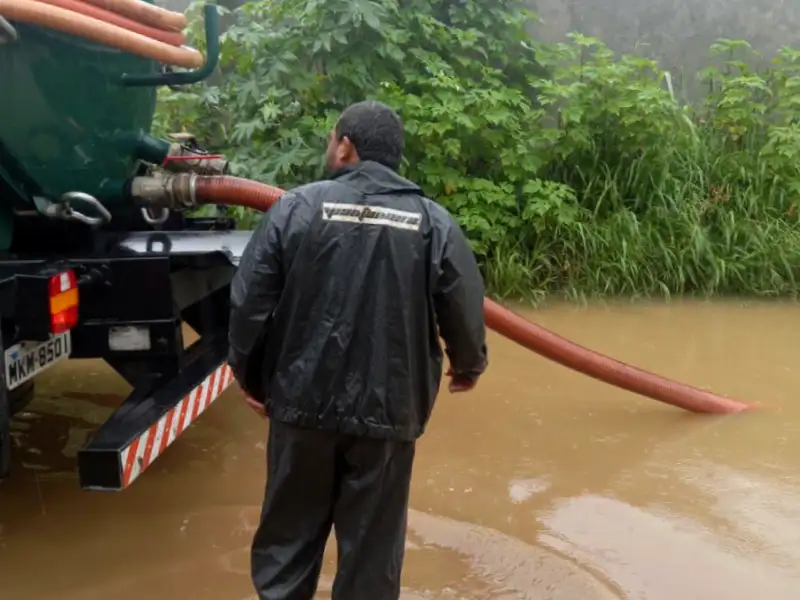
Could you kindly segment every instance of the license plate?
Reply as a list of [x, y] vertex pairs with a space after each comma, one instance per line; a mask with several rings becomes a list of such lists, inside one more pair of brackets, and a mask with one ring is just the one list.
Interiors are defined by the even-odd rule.
[[19, 343], [5, 350], [5, 374], [7, 390], [12, 390], [58, 362], [69, 357], [71, 350], [71, 340], [69, 331], [53, 337], [43, 343], [29, 342]]

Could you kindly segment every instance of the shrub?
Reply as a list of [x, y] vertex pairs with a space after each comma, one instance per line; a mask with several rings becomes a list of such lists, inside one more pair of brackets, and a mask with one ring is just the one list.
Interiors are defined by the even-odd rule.
[[492, 291], [502, 296], [537, 298], [554, 293], [568, 296], [706, 294], [796, 295], [800, 264], [800, 234], [796, 231], [800, 178], [800, 126], [793, 117], [800, 103], [800, 52], [782, 49], [767, 73], [750, 70], [747, 43], [722, 40], [711, 49], [722, 65], [699, 74], [708, 82], [708, 96], [700, 106], [683, 106], [674, 99], [667, 77], [655, 62], [638, 56], [616, 56], [600, 41], [574, 33], [565, 44], [541, 45], [528, 33], [534, 17], [513, 0], [489, 3], [464, 0], [267, 0], [244, 5], [222, 41], [222, 82], [163, 94], [158, 129], [188, 128], [231, 158], [238, 174], [288, 187], [320, 177], [326, 136], [340, 111], [353, 101], [374, 97], [393, 105], [403, 117], [407, 132], [407, 152], [403, 172], [454, 214], [468, 233]]

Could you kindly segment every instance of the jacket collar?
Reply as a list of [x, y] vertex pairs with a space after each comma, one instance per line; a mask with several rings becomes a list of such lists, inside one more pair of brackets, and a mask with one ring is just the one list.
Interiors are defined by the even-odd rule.
[[354, 165], [342, 168], [331, 175], [330, 179], [334, 180], [354, 188], [365, 195], [417, 194], [422, 196], [422, 191], [419, 186], [404, 178], [388, 167], [373, 161], [362, 161]]

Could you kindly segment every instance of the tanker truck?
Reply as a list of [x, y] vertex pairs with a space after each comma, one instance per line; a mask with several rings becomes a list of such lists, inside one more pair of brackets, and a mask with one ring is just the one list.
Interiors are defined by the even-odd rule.
[[[131, 393], [78, 454], [80, 486], [90, 490], [122, 490], [131, 484], [233, 381], [226, 363], [229, 284], [250, 232], [237, 230], [232, 218], [190, 216], [197, 197], [195, 174], [224, 174], [228, 167], [223, 157], [205, 152], [189, 134], [165, 140], [150, 136], [158, 86], [179, 86], [201, 81], [214, 71], [218, 58], [218, 14], [214, 6], [205, 7], [206, 56], [183, 45], [182, 17], [141, 1], [46, 2], [1, 0], [0, 5], [0, 348], [0, 478], [9, 474], [11, 463], [10, 420], [30, 396], [36, 377], [66, 359], [102, 359], [131, 385]], [[183, 323], [199, 334], [199, 339], [185, 348]], [[146, 204], [158, 196], [173, 203]], [[185, 193], [178, 203], [179, 183]]]
[[[215, 71], [219, 56], [219, 17], [215, 5], [205, 6], [205, 55], [184, 45], [185, 17], [142, 0], [0, 0], [0, 361], [0, 478], [11, 471], [10, 419], [30, 395], [37, 375], [67, 359], [102, 359], [131, 385], [131, 392], [78, 453], [79, 484], [86, 490], [123, 490], [133, 483], [232, 383], [232, 372], [226, 364], [230, 282], [251, 232], [238, 230], [230, 217], [197, 217], [193, 209], [203, 204], [238, 205], [266, 211], [283, 192], [269, 185], [227, 176], [225, 158], [205, 151], [190, 134], [161, 139], [150, 135], [159, 86], [183, 86], [203, 81]], [[544, 357], [616, 386], [695, 412], [734, 413], [750, 406], [659, 377], [577, 345], [527, 321], [486, 298], [486, 326]], [[186, 346], [182, 324], [188, 324], [200, 338]]]

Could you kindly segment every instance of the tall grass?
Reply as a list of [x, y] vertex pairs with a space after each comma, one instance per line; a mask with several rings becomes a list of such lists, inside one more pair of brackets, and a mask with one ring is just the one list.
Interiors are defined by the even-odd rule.
[[[550, 294], [579, 298], [590, 296], [752, 295], [797, 297], [800, 277], [800, 228], [796, 212], [800, 199], [800, 127], [794, 123], [794, 107], [800, 107], [800, 69], [795, 51], [784, 50], [771, 71], [754, 74], [733, 53], [740, 43], [720, 43], [714, 50], [725, 55], [725, 69], [708, 73], [711, 93], [701, 105], [668, 107], [667, 92], [661, 89], [658, 77], [643, 78], [641, 68], [619, 69], [619, 62], [610, 61], [602, 44], [590, 40], [601, 56], [583, 53], [579, 66], [574, 62], [561, 71], [560, 110], [572, 103], [594, 104], [594, 113], [585, 108], [582, 120], [561, 126], [564, 133], [580, 129], [579, 145], [562, 134], [555, 145], [557, 152], [542, 177], [568, 185], [575, 193], [574, 217], [566, 225], [532, 236], [524, 232], [501, 242], [483, 260], [487, 285], [500, 296], [537, 301]], [[626, 110], [619, 110], [619, 98], [627, 99]], [[648, 107], [647, 97], [663, 110]]]

